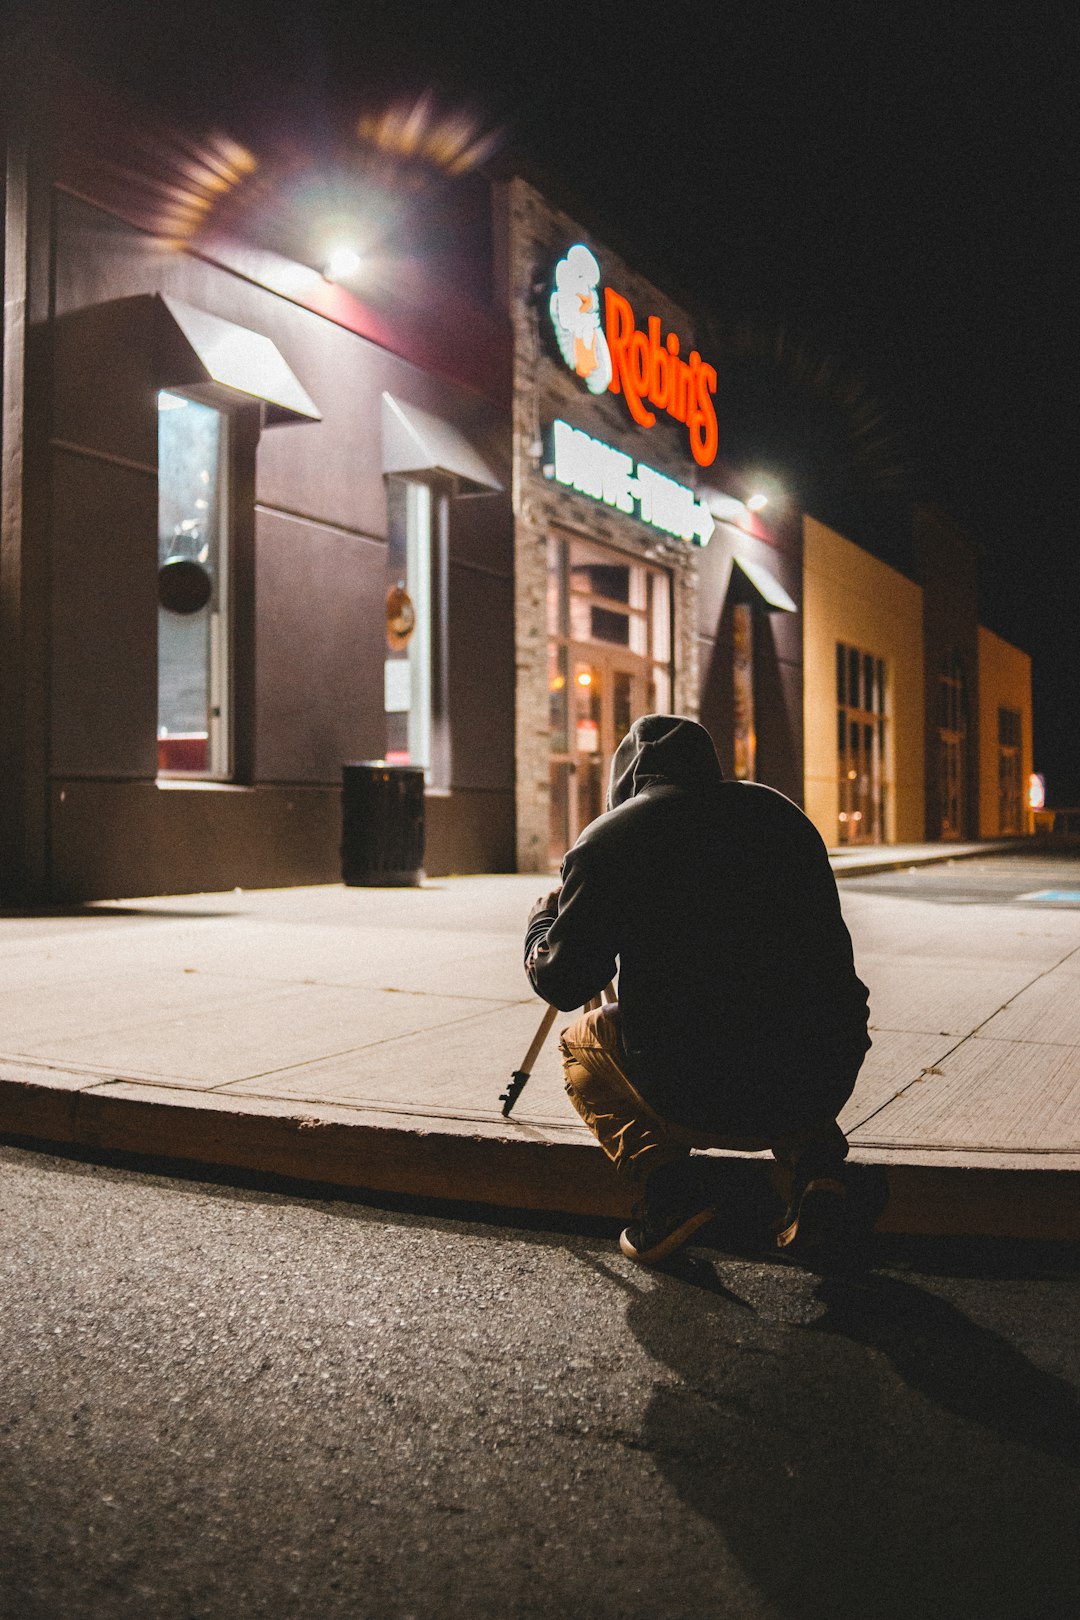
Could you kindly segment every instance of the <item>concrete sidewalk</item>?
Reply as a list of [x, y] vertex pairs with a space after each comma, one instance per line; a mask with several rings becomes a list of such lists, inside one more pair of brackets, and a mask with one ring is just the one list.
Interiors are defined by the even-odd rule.
[[[245, 1168], [366, 1189], [578, 1214], [622, 1215], [629, 1200], [562, 1093], [555, 1040], [550, 1040], [510, 1121], [502, 1119], [498, 1095], [521, 1060], [542, 1014], [520, 968], [524, 915], [546, 881], [533, 875], [433, 879], [417, 890], [304, 888], [100, 903], [67, 913], [0, 916], [0, 1132], [13, 1136]], [[1080, 908], [1016, 902], [959, 906], [889, 896], [840, 884], [860, 973], [870, 986], [873, 1046], [844, 1117], [856, 1177], [874, 1187], [883, 1229], [1080, 1238]], [[839, 875], [987, 853], [988, 846], [932, 846], [837, 854]], [[717, 1154], [715, 1175], [762, 1181], [771, 1174], [767, 1157]]]

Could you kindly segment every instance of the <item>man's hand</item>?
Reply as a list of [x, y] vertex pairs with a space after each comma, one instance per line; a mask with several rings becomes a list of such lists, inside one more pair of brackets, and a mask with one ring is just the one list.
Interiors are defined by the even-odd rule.
[[527, 921], [527, 928], [531, 926], [534, 920], [543, 913], [557, 912], [560, 898], [561, 889], [557, 888], [535, 902], [529, 913]]

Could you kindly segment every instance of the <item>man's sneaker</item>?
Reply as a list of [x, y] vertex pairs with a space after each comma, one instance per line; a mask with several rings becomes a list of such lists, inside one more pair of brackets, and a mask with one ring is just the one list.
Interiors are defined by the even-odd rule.
[[774, 1227], [776, 1248], [800, 1256], [818, 1255], [833, 1249], [841, 1242], [845, 1234], [846, 1216], [846, 1185], [837, 1175], [817, 1175], [806, 1181], [796, 1183], [788, 1209]]
[[715, 1208], [696, 1184], [696, 1179], [685, 1164], [661, 1167], [649, 1177], [644, 1196], [633, 1208], [631, 1221], [621, 1234], [620, 1249], [625, 1256], [641, 1264], [657, 1265], [669, 1257], [715, 1215]]

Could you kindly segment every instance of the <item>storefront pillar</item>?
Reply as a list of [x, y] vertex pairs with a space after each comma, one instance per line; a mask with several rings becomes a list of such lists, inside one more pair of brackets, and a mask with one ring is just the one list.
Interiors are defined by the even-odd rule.
[[547, 664], [547, 581], [546, 520], [530, 501], [520, 507], [515, 524], [515, 622], [516, 668], [515, 718], [517, 869], [522, 872], [546, 872], [550, 865], [550, 757], [551, 745]]
[[0, 902], [34, 903], [48, 897], [48, 621], [49, 599], [48, 532], [48, 367], [39, 351], [48, 329], [51, 186], [36, 125], [44, 99], [40, 84], [39, 53], [14, 49], [8, 63], [11, 103], [7, 131], [5, 198], [3, 368], [0, 479]]

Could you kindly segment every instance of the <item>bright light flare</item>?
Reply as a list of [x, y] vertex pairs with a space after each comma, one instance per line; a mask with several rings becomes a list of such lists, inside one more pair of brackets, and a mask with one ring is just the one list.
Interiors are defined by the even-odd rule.
[[749, 496], [745, 504], [750, 512], [757, 512], [763, 510], [769, 503], [769, 497], [764, 493], [759, 491]]
[[465, 108], [447, 109], [439, 107], [432, 92], [426, 91], [414, 103], [399, 102], [378, 112], [365, 113], [358, 121], [356, 131], [360, 141], [386, 154], [439, 169], [451, 177], [467, 173], [492, 156], [501, 143], [501, 133], [485, 128], [479, 116]]
[[338, 245], [331, 250], [327, 258], [324, 270], [325, 278], [332, 281], [346, 280], [356, 275], [363, 262], [361, 256], [353, 247], [346, 245]]
[[166, 159], [172, 178], [155, 189], [152, 195], [153, 227], [156, 234], [175, 245], [190, 240], [210, 225], [213, 216], [231, 201], [231, 195], [248, 183], [260, 165], [253, 154], [226, 135], [218, 133], [193, 138], [170, 137], [163, 150], [154, 149], [155, 160]]

